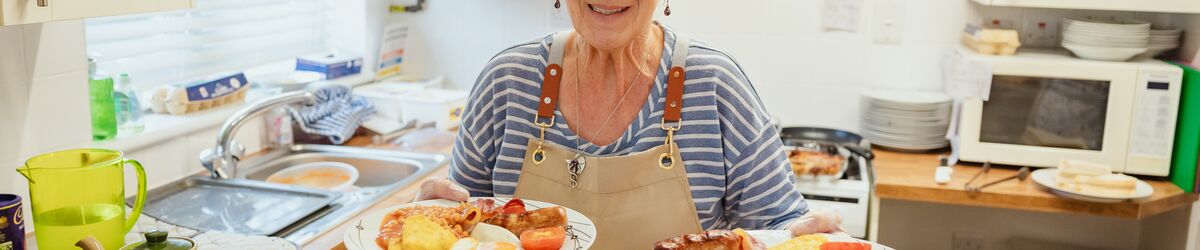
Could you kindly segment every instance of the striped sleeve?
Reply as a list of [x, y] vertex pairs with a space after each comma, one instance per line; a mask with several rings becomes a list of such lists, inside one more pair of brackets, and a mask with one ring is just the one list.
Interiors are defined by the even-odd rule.
[[714, 75], [717, 83], [717, 106], [725, 155], [727, 172], [726, 193], [723, 199], [727, 215], [725, 223], [734, 228], [763, 229], [781, 229], [791, 220], [798, 218], [808, 210], [807, 203], [794, 187], [794, 178], [777, 130], [773, 126], [770, 118], [748, 79], [735, 61], [720, 52], [700, 57], [710, 62], [709, 67], [719, 73]]
[[491, 60], [477, 78], [476, 83], [472, 90], [462, 117], [450, 164], [450, 179], [468, 190], [472, 197], [489, 197], [494, 196], [492, 173], [497, 158], [500, 133], [496, 133], [497, 129], [503, 131], [503, 114], [497, 115], [497, 108], [503, 106], [502, 100], [498, 100], [495, 94], [498, 84], [495, 76], [500, 60], [502, 53]]

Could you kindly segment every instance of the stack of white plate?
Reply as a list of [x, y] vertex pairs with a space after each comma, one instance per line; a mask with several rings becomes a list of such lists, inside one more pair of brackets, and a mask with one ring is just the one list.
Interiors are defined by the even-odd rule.
[[1180, 46], [1180, 38], [1182, 31], [1181, 29], [1169, 29], [1165, 30], [1151, 30], [1148, 46], [1148, 51], [1143, 54], [1139, 57], [1152, 58], [1166, 51], [1172, 50]]
[[948, 145], [948, 141], [944, 137], [950, 122], [951, 104], [951, 98], [941, 92], [925, 91], [883, 90], [870, 90], [863, 92], [860, 101], [861, 108], [860, 121], [860, 127], [863, 134], [872, 144], [896, 149], [912, 151], [923, 151], [942, 148]]
[[1090, 18], [1080, 19], [1064, 18], [1063, 40], [1062, 46], [1071, 51], [1077, 56], [1084, 59], [1114, 61], [1125, 61], [1147, 51], [1150, 39], [1150, 23], [1141, 21], [1115, 19], [1117, 20], [1095, 19]]

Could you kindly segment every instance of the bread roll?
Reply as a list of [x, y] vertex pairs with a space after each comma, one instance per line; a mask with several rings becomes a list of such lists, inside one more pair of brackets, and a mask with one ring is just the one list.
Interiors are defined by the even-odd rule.
[[1137, 178], [1121, 174], [1108, 174], [1086, 178], [1080, 185], [1080, 192], [1088, 195], [1109, 196], [1123, 196], [1135, 194]]

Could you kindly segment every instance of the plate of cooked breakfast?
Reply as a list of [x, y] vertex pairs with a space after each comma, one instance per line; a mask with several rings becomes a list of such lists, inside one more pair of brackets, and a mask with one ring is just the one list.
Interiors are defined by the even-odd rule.
[[878, 244], [861, 240], [842, 234], [811, 234], [794, 237], [790, 231], [784, 230], [750, 230], [735, 229], [731, 230], [709, 230], [702, 233], [681, 235], [657, 242], [654, 247], [655, 250], [701, 250], [724, 249], [751, 250], [891, 250], [891, 248]]
[[502, 249], [549, 250], [573, 250], [588, 249], [596, 236], [596, 229], [592, 221], [579, 212], [554, 204], [531, 200], [486, 197], [470, 198], [468, 202], [457, 202], [446, 200], [433, 200], [419, 201], [369, 213], [353, 223], [344, 236], [344, 244], [347, 249], [358, 250], [479, 250]]

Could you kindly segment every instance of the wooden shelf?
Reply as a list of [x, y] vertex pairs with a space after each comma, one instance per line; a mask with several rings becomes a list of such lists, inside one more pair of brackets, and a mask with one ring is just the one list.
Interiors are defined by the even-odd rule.
[[1042, 8], [1071, 9], [1121, 11], [1153, 12], [1176, 13], [1200, 13], [1200, 1], [1192, 0], [970, 0], [976, 3], [988, 6], [1017, 7]]
[[[963, 189], [965, 183], [980, 169], [979, 164], [960, 164], [955, 167], [950, 183], [943, 185], [935, 184], [933, 177], [937, 162], [937, 153], [902, 153], [880, 150], [875, 150], [876, 157], [873, 162], [876, 175], [875, 194], [882, 199], [894, 199], [949, 204], [1059, 213], [1086, 214], [1134, 219], [1141, 219], [1189, 205], [1199, 197], [1194, 193], [1185, 193], [1171, 182], [1158, 180], [1145, 180], [1156, 190], [1152, 196], [1143, 200], [1114, 203], [1098, 203], [1074, 200], [1060, 197], [1051, 193], [1029, 179], [1022, 181], [1009, 181], [990, 186], [978, 194], [969, 193]], [[1016, 168], [993, 165], [993, 169], [975, 182], [984, 182], [1012, 175], [1017, 172]]]

